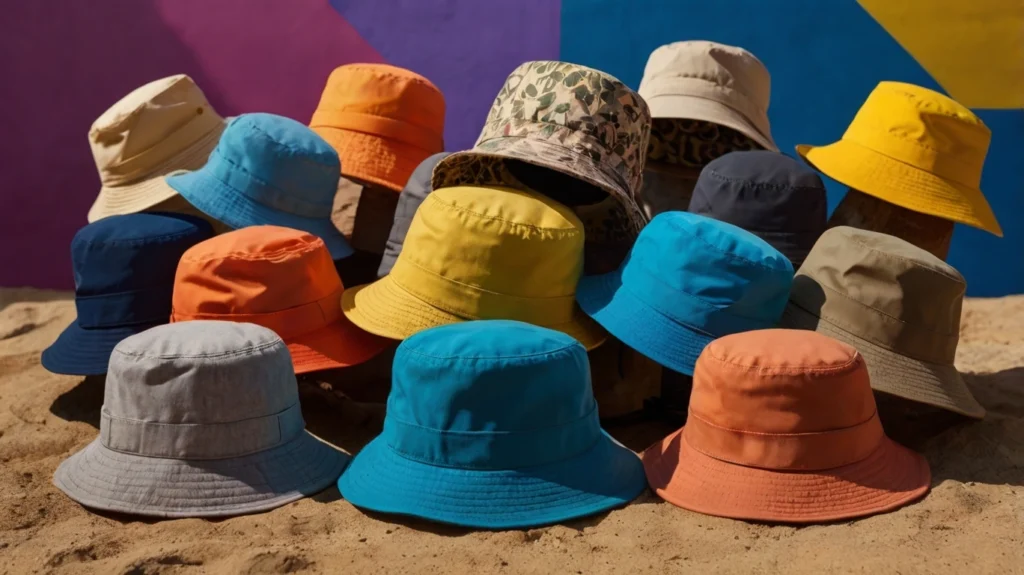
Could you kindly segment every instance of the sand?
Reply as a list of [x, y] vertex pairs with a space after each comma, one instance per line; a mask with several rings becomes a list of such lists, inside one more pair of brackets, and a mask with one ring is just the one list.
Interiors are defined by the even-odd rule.
[[[1024, 296], [966, 302], [958, 366], [989, 415], [983, 422], [968, 422], [934, 412], [887, 405], [882, 417], [891, 435], [925, 454], [933, 468], [932, 491], [924, 500], [892, 513], [851, 522], [809, 527], [771, 526], [698, 515], [665, 503], [648, 493], [626, 508], [581, 521], [528, 531], [475, 532], [409, 520], [397, 522], [363, 513], [340, 498], [336, 488], [265, 514], [215, 521], [198, 520], [140, 521], [128, 517], [92, 514], [64, 496], [50, 481], [60, 461], [96, 437], [103, 382], [49, 374], [39, 366], [38, 355], [75, 315], [69, 293], [0, 289], [0, 573], [198, 574], [203, 573], [771, 573], [1024, 573]], [[310, 401], [303, 405], [310, 430], [351, 452], [375, 434], [380, 422], [376, 414], [358, 408], [330, 409], [324, 401]], [[631, 447], [640, 449], [669, 429], [650, 423], [610, 430]]]

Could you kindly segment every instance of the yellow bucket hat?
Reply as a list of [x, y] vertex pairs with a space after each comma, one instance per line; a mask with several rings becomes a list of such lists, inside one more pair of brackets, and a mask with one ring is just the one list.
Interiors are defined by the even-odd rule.
[[582, 221], [567, 207], [541, 195], [496, 186], [459, 186], [434, 190], [416, 211], [402, 249], [390, 274], [374, 283], [347, 289], [342, 298], [343, 313], [356, 325], [369, 332], [393, 339], [404, 339], [420, 331], [442, 325], [477, 319], [504, 319], [517, 320], [561, 331], [577, 339], [589, 350], [597, 347], [608, 337], [605, 331], [579, 309], [575, 302], [576, 286], [583, 269], [584, 233]]
[[980, 188], [981, 174], [991, 137], [990, 129], [966, 107], [937, 92], [911, 84], [895, 82], [881, 82], [865, 101], [840, 141], [823, 147], [798, 145], [795, 150], [811, 165], [836, 181], [904, 208], [977, 227], [1001, 237], [1003, 233]]

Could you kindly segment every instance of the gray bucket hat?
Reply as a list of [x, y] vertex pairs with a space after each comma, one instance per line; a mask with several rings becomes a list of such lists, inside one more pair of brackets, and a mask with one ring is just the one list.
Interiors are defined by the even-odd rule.
[[158, 326], [121, 341], [111, 354], [98, 438], [58, 466], [53, 483], [73, 499], [89, 508], [156, 517], [221, 517], [266, 511], [325, 489], [338, 479], [350, 457], [307, 433], [299, 405], [297, 385], [287, 347], [273, 331], [253, 324], [212, 321], [191, 321]]
[[388, 275], [394, 266], [401, 251], [415, 212], [433, 190], [431, 180], [433, 170], [438, 163], [452, 153], [442, 152], [430, 156], [424, 160], [416, 167], [398, 198], [393, 223], [383, 256], [378, 271], [378, 279]]

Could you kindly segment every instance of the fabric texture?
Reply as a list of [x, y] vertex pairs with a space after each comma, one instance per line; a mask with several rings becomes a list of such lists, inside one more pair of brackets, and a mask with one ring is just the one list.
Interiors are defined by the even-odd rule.
[[577, 289], [577, 299], [582, 309], [616, 338], [665, 367], [689, 375], [693, 374], [694, 363], [705, 346], [715, 338], [738, 332], [775, 327], [786, 305], [794, 270], [788, 259], [760, 238], [733, 225], [685, 212], [665, 212], [655, 217], [642, 232], [625, 263], [616, 272], [582, 278]]
[[701, 120], [724, 126], [748, 136], [767, 150], [778, 151], [771, 134], [768, 112], [770, 96], [770, 76], [766, 67], [751, 53], [741, 48], [707, 41], [684, 41], [664, 45], [653, 51], [649, 57], [638, 92], [649, 105], [652, 117]]
[[481, 319], [513, 319], [565, 332], [591, 349], [603, 342], [607, 334], [575, 306], [575, 291], [583, 266], [584, 232], [581, 223], [571, 210], [545, 196], [496, 187], [464, 186], [439, 189], [430, 194], [417, 210], [396, 263], [388, 275], [371, 284], [347, 289], [341, 302], [345, 315], [363, 330], [392, 339], [405, 339], [418, 331], [446, 324]]
[[835, 521], [891, 511], [923, 496], [930, 486], [930, 470], [926, 459], [886, 438], [876, 408], [864, 360], [854, 348], [823, 335], [799, 330], [770, 329], [731, 335], [716, 340], [705, 349], [697, 363], [686, 426], [645, 450], [643, 460], [650, 487], [662, 498], [681, 507], [706, 514], [757, 521], [803, 523]]
[[340, 175], [338, 154], [325, 141], [301, 123], [274, 114], [254, 113], [238, 116], [230, 121], [208, 162], [199, 170], [192, 172], [176, 172], [166, 178], [166, 182], [199, 210], [235, 229], [258, 225], [274, 225], [306, 231], [323, 239], [334, 260], [350, 256], [353, 250], [331, 221], [331, 213]]
[[984, 418], [985, 410], [972, 395], [953, 364], [959, 338], [961, 311], [966, 284], [959, 272], [935, 256], [903, 240], [884, 234], [841, 226], [824, 233], [796, 274], [788, 306], [782, 321], [783, 326], [818, 331], [854, 346], [865, 357], [874, 389], [976, 418]]
[[159, 326], [123, 340], [112, 353], [101, 416], [99, 438], [58, 466], [53, 483], [78, 503], [95, 509], [155, 517], [222, 517], [266, 511], [322, 490], [335, 481], [350, 458], [307, 433], [299, 405], [297, 385], [287, 347], [274, 332], [254, 324], [208, 321], [198, 321]]
[[305, 232], [274, 226], [253, 226], [221, 235], [192, 247], [182, 257], [175, 277], [171, 321], [215, 320], [252, 323], [274, 330], [287, 344], [296, 374], [355, 365], [367, 361], [390, 344], [389, 340], [362, 331], [343, 316], [340, 303], [344, 288], [322, 239]]
[[428, 157], [444, 150], [443, 137], [446, 107], [444, 96], [438, 88], [426, 78], [409, 70], [385, 64], [348, 64], [336, 68], [330, 75], [309, 126], [336, 150], [341, 160], [341, 175], [376, 184], [397, 192], [402, 190], [416, 166]]
[[175, 191], [166, 185], [163, 176], [176, 170], [195, 170], [204, 165], [225, 128], [225, 121], [212, 107], [201, 90], [189, 76], [179, 74], [152, 81], [132, 91], [103, 113], [92, 125], [89, 132], [89, 142], [102, 185], [99, 193], [88, 213], [87, 220], [91, 222], [110, 216], [144, 211], [176, 195]]
[[991, 130], [970, 110], [942, 94], [915, 85], [896, 82], [881, 82], [868, 97], [839, 141], [826, 146], [797, 145], [797, 152], [810, 164], [831, 178], [857, 190], [910, 210], [969, 225], [1002, 237], [1002, 230], [980, 188], [983, 167], [991, 139]]
[[390, 233], [378, 272], [379, 278], [387, 275], [394, 266], [400, 253], [414, 216], [417, 210], [432, 190], [431, 179], [433, 170], [440, 161], [450, 155], [447, 151], [432, 155], [422, 161], [413, 172], [399, 196]]
[[210, 225], [198, 217], [167, 213], [141, 213], [110, 216], [81, 228], [71, 241], [71, 256], [75, 287], [76, 318], [42, 354], [41, 361], [44, 368], [54, 373], [85, 376], [106, 374], [111, 351], [122, 339], [168, 321], [170, 314], [174, 272], [180, 258], [189, 248], [213, 236]]
[[602, 431], [591, 388], [586, 351], [578, 342], [559, 332], [519, 322], [496, 320], [447, 325], [418, 333], [402, 343], [396, 353], [383, 433], [361, 450], [338, 482], [339, 490], [348, 501], [361, 508], [476, 528], [505, 529], [534, 527], [586, 516], [626, 504], [645, 490], [642, 465], [634, 453], [616, 443]]
[[776, 152], [765, 151], [731, 152], [709, 163], [700, 174], [687, 211], [730, 223], [756, 235], [783, 253], [797, 269], [826, 228], [828, 211], [826, 190], [819, 176], [794, 159]]

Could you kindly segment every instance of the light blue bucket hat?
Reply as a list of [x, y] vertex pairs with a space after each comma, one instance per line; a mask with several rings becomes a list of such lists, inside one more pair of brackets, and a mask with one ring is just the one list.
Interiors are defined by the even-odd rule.
[[327, 142], [305, 125], [285, 117], [263, 113], [250, 113], [231, 119], [206, 164], [195, 172], [176, 172], [165, 177], [167, 184], [203, 213], [235, 229], [258, 225], [273, 225], [291, 228], [311, 233], [323, 239], [333, 259], [340, 260], [354, 252], [330, 219], [340, 174], [340, 161], [337, 153]]
[[356, 506], [374, 511], [407, 515], [462, 526], [493, 529], [524, 528], [556, 523], [622, 506], [644, 491], [645, 481], [640, 458], [602, 432], [591, 387], [588, 358], [582, 344], [562, 333], [517, 321], [491, 320], [451, 324], [422, 331], [403, 341], [396, 353], [383, 433], [363, 448], [337, 483], [343, 496]]
[[740, 332], [776, 327], [786, 306], [794, 273], [792, 265], [785, 256], [762, 239], [736, 226], [690, 213], [673, 211], [660, 213], [642, 230], [626, 261], [615, 272], [581, 278], [576, 297], [582, 309], [619, 340], [667, 368], [691, 376], [696, 360], [706, 345], [718, 337]]

